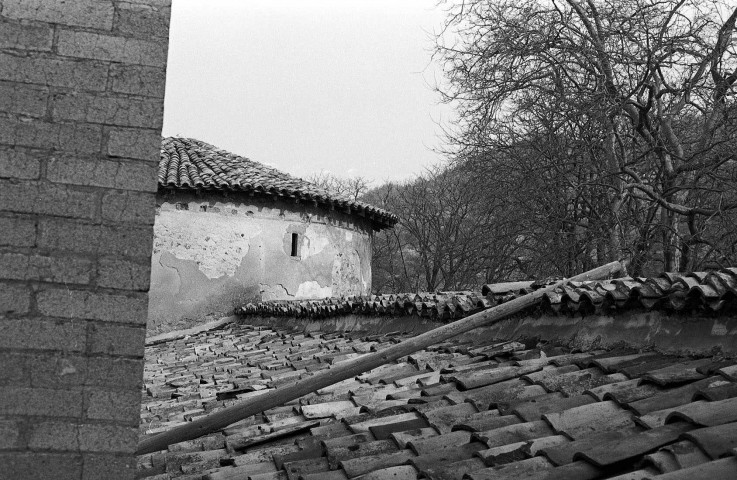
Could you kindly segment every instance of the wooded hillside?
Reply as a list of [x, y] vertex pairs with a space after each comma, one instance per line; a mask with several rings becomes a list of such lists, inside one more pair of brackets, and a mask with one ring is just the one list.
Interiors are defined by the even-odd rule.
[[618, 258], [630, 261], [630, 275], [737, 265], [737, 138], [735, 4], [718, 0], [471, 0], [449, 3], [446, 27], [437, 37], [435, 56], [443, 63], [447, 81], [438, 89], [443, 99], [456, 107], [458, 119], [450, 129], [446, 141], [448, 164], [425, 172], [412, 182], [384, 185], [365, 194], [364, 200], [398, 214], [402, 221], [395, 229], [376, 234], [374, 249], [374, 290], [383, 291], [459, 289], [500, 280], [572, 274]]

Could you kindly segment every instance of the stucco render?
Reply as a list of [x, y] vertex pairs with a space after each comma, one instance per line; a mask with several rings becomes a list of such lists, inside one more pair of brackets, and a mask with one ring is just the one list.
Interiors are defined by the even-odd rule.
[[[148, 325], [149, 335], [186, 328], [231, 314], [234, 308], [248, 301], [296, 298], [316, 298], [369, 293], [371, 286], [371, 230], [369, 225], [361, 220], [338, 212], [327, 212], [302, 204], [294, 204], [255, 197], [227, 198], [215, 193], [203, 196], [185, 193], [159, 195], [155, 220]], [[292, 236], [298, 234], [298, 256], [291, 256]]]

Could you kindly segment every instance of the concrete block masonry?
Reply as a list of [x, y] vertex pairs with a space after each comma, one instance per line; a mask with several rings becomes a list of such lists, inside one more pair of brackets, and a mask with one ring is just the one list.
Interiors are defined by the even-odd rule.
[[[48, 179], [55, 182], [76, 185], [95, 186], [109, 188], [114, 188], [124, 181], [128, 182], [131, 190], [146, 192], [155, 192], [157, 187], [155, 179], [157, 168], [152, 164], [144, 164], [140, 162], [114, 159], [108, 160], [101, 160], [97, 158], [81, 158], [77, 156], [64, 155], [50, 158], [47, 164], [47, 170], [46, 174]], [[87, 172], [84, 176], [78, 174], [80, 172]]]
[[119, 3], [116, 9], [115, 26], [114, 31], [120, 34], [133, 36], [139, 38], [155, 38], [164, 41], [168, 38], [168, 33], [170, 14], [170, 8], [167, 2], [158, 2], [161, 4], [157, 6], [129, 3]]
[[[163, 120], [162, 112], [158, 100], [149, 98], [137, 99], [119, 95], [102, 97], [98, 95], [78, 94], [59, 94], [54, 96], [53, 102], [52, 113], [54, 119], [60, 121], [72, 120], [76, 121], [128, 127], [153, 126], [160, 127]], [[25, 109], [39, 108], [35, 103]], [[41, 97], [42, 92], [38, 92], [34, 97]], [[128, 108], [120, 109], [121, 104]], [[0, 84], [0, 93], [3, 88]]]
[[76, 91], [92, 91], [101, 92], [105, 90], [107, 85], [109, 66], [97, 61], [80, 61], [72, 59], [26, 56], [20, 56], [7, 53], [0, 53], [0, 65], [4, 66], [0, 71], [0, 80], [16, 82], [23, 84], [31, 84], [70, 88]]
[[0, 217], [0, 246], [31, 247], [35, 245], [36, 241], [36, 223], [33, 219], [13, 217]]
[[160, 66], [166, 64], [167, 45], [159, 42], [143, 40], [134, 38], [68, 30], [60, 30], [58, 34], [57, 50], [60, 55], [86, 59], [104, 60], [108, 59], [119, 62], [137, 65]]
[[158, 165], [161, 139], [160, 129], [143, 130], [126, 128], [118, 128], [110, 131], [107, 152], [109, 156], [118, 157], [130, 158], [149, 161]]
[[4, 0], [3, 5], [3, 16], [11, 19], [39, 21], [71, 26], [86, 27], [103, 30], [108, 30], [112, 28], [115, 9], [113, 1], [85, 0], [76, 0], [72, 2], [61, 0]]
[[37, 309], [40, 313], [50, 316], [85, 319], [119, 323], [146, 325], [146, 294], [138, 294], [134, 296], [97, 292], [86, 290], [74, 290], [63, 288], [49, 288], [38, 292], [36, 296]]
[[123, 93], [158, 98], [163, 97], [166, 72], [164, 68], [149, 67], [136, 65], [113, 64], [110, 68], [110, 77], [112, 81], [112, 91], [118, 93]]
[[76, 252], [95, 255], [150, 260], [150, 251], [153, 234], [152, 230], [146, 226], [126, 225], [104, 225], [85, 222], [54, 218], [39, 220], [37, 246], [41, 249], [50, 249], [60, 251]]
[[32, 117], [42, 118], [46, 115], [49, 93], [49, 89], [45, 87], [32, 85], [20, 85], [12, 83], [0, 82], [0, 108], [10, 113], [15, 113]]
[[16, 348], [70, 352], [83, 352], [88, 348], [85, 340], [87, 329], [85, 322], [71, 320], [67, 321], [27, 318], [13, 318], [0, 321], [0, 325], [3, 330], [3, 335], [0, 339], [0, 348]]
[[6, 20], [4, 17], [0, 22], [0, 48], [7, 48], [31, 50], [44, 51], [50, 51], [53, 43], [53, 26], [48, 24], [34, 24], [30, 25]]
[[68, 479], [133, 479], [135, 463], [132, 456], [136, 444], [145, 337], [157, 163], [160, 149], [170, 6], [169, 0], [1, 0], [0, 5], [0, 328], [4, 332], [0, 344], [0, 387], [0, 476], [11, 478]]
[[0, 270], [6, 279], [21, 280], [34, 280], [72, 284], [86, 284], [90, 282], [92, 273], [92, 262], [84, 258], [62, 257], [52, 257], [37, 255], [28, 255], [21, 253], [2, 253], [0, 257]]

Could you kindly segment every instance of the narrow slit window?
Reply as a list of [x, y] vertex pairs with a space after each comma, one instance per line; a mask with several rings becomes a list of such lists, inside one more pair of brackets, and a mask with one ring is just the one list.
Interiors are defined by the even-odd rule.
[[291, 250], [291, 255], [292, 257], [296, 257], [298, 256], [298, 252], [299, 236], [297, 233], [292, 233]]

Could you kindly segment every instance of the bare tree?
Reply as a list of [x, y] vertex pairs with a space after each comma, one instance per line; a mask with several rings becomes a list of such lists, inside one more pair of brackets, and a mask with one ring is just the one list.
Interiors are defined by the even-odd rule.
[[512, 258], [519, 245], [516, 234], [508, 229], [516, 224], [508, 218], [502, 218], [500, 212], [506, 212], [499, 198], [486, 190], [486, 182], [475, 172], [463, 167], [433, 167], [411, 181], [399, 185], [389, 184], [369, 193], [364, 199], [395, 212], [401, 219], [393, 230], [378, 234], [374, 241], [374, 287], [378, 291], [391, 285], [396, 290], [456, 290], [474, 287], [487, 282], [509, 278], [511, 274], [517, 270]]
[[[445, 63], [448, 85], [443, 93], [447, 101], [457, 102], [459, 120], [451, 140], [462, 160], [510, 165], [537, 149], [555, 169], [551, 191], [565, 187], [564, 200], [554, 214], [592, 233], [592, 241], [599, 244], [595, 254], [606, 260], [627, 255], [644, 263], [659, 254], [664, 269], [691, 268], [729, 248], [704, 236], [737, 207], [735, 165], [737, 147], [735, 92], [737, 57], [734, 36], [737, 7], [717, 0], [505, 0], [494, 1], [471, 0], [450, 4], [446, 31], [438, 37], [438, 53]], [[565, 169], [571, 161], [576, 165], [576, 174]], [[571, 209], [580, 213], [570, 218]]]
[[[419, 269], [416, 260], [407, 255], [401, 223], [390, 229], [386, 229], [373, 233], [372, 250], [372, 288], [375, 293], [419, 291], [418, 279], [414, 272]], [[400, 187], [392, 182], [388, 182], [367, 192], [361, 200], [394, 213], [400, 213], [400, 220], [403, 215], [398, 210], [397, 193]]]
[[322, 171], [308, 177], [306, 180], [312, 183], [336, 196], [349, 199], [356, 202], [360, 197], [369, 191], [372, 181], [362, 176], [346, 177], [340, 177], [328, 172]]

